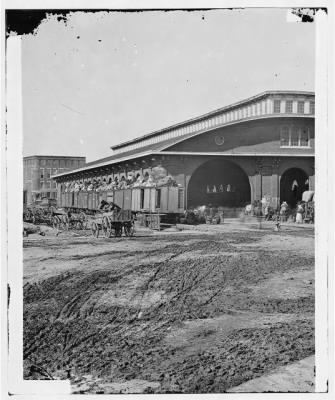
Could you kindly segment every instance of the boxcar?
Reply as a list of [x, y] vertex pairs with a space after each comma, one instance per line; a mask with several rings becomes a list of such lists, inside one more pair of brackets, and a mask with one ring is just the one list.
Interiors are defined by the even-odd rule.
[[102, 200], [114, 203], [124, 210], [129, 210], [133, 212], [144, 214], [142, 219], [146, 225], [154, 229], [159, 229], [160, 222], [175, 222], [177, 216], [184, 212], [184, 189], [179, 187], [165, 186], [161, 187], [155, 187], [118, 189], [101, 192], [87, 191], [61, 193], [58, 200], [58, 206], [72, 211], [94, 212], [99, 209]]

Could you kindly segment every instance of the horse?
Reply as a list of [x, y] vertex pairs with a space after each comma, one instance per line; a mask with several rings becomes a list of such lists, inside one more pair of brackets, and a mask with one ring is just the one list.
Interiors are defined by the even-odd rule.
[[114, 210], [119, 211], [121, 210], [121, 206], [120, 208], [116, 203], [112, 202], [108, 202], [104, 200], [101, 200], [100, 206], [99, 209], [100, 210], [107, 212], [114, 211]]

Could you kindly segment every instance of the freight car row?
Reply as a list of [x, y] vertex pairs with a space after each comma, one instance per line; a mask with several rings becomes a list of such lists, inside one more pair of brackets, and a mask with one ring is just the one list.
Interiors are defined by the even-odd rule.
[[97, 192], [86, 192], [82, 191], [76, 192], [60, 192], [58, 195], [58, 207], [74, 212], [78, 212], [82, 211], [89, 214], [94, 214], [100, 207], [102, 200], [110, 203], [114, 203], [123, 210], [130, 210], [137, 214], [137, 218], [144, 224], [153, 229], [159, 229], [161, 223], [174, 223], [178, 217], [184, 213], [184, 189], [176, 186], [165, 186], [157, 188], [157, 187], [119, 189]]

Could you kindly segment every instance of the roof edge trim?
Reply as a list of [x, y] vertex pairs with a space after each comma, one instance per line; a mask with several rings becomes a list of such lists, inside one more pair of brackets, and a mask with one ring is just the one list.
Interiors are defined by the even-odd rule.
[[150, 138], [170, 130], [175, 129], [196, 121], [200, 121], [200, 120], [216, 114], [236, 107], [253, 101], [261, 98], [273, 95], [277, 95], [291, 94], [311, 96], [315, 96], [315, 92], [305, 91], [297, 91], [291, 90], [283, 91], [277, 90], [279, 91], [265, 91], [261, 93], [220, 108], [214, 110], [201, 115], [167, 127], [133, 139], [110, 147], [112, 150], [116, 150], [126, 146], [132, 143], [141, 142], [142, 140]]

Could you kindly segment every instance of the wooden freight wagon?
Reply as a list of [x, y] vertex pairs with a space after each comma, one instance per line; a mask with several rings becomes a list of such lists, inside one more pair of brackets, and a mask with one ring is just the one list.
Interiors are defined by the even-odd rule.
[[144, 189], [140, 188], [133, 188], [132, 191], [132, 195], [131, 210], [136, 212], [141, 211], [143, 211], [144, 199]]
[[166, 186], [157, 189], [156, 200], [156, 208], [158, 212], [169, 214], [176, 214], [183, 213], [184, 207], [183, 209], [184, 199], [184, 189], [177, 187], [170, 187]]
[[79, 192], [73, 192], [72, 195], [73, 193], [72, 200], [72, 206], [75, 208], [79, 208], [78, 203]]
[[157, 204], [157, 189], [155, 188], [145, 188], [144, 191], [143, 211], [144, 212], [154, 213], [156, 212]]
[[65, 203], [65, 207], [71, 207], [72, 205], [72, 200], [71, 202], [72, 197], [72, 193], [71, 192], [67, 192], [66, 195]]
[[99, 192], [99, 203], [101, 203], [101, 201], [107, 201], [107, 192]]
[[64, 208], [73, 213], [83, 211], [91, 214], [100, 209], [102, 201], [115, 204], [123, 210], [128, 210], [134, 213], [141, 213], [143, 222], [152, 229], [159, 229], [161, 222], [168, 223], [174, 223], [176, 216], [184, 212], [184, 189], [179, 187], [165, 186], [161, 187], [152, 187], [120, 189], [98, 192], [91, 191], [85, 192], [71, 192], [61, 193], [59, 206]]
[[80, 192], [79, 194], [79, 198], [80, 200], [78, 204], [81, 209], [88, 209], [88, 200], [89, 194], [86, 192]]
[[114, 198], [113, 202], [117, 205], [123, 209], [132, 209], [132, 193], [133, 189], [116, 189], [118, 190], [114, 190]]

